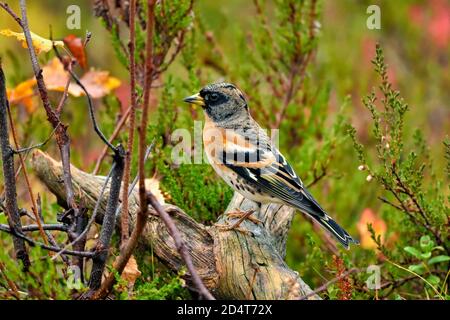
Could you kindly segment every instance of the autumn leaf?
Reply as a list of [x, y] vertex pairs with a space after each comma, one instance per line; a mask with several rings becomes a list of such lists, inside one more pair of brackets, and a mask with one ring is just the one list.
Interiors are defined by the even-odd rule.
[[[102, 71], [91, 69], [90, 71], [84, 74], [80, 81], [85, 87], [90, 96], [95, 99], [100, 98], [108, 94], [113, 90], [119, 87], [121, 83], [120, 80], [114, 77], [110, 76], [108, 71]], [[71, 83], [69, 87], [69, 93], [74, 96], [77, 97], [81, 96], [85, 94], [82, 88], [75, 83]]]
[[[53, 45], [61, 47], [64, 47], [64, 41], [52, 41], [48, 39], [39, 36], [32, 32], [30, 32], [33, 44], [37, 54], [44, 52], [48, 52], [52, 49]], [[26, 41], [24, 33], [20, 33], [14, 32], [9, 29], [0, 30], [0, 34], [9, 37], [14, 37], [21, 42], [23, 47], [26, 48], [28, 47]]]
[[[138, 268], [138, 266], [135, 257], [132, 255], [128, 261], [121, 275], [121, 278], [127, 282], [127, 285], [128, 289], [132, 289], [135, 283], [136, 279], [140, 277], [142, 273], [141, 272]], [[119, 261], [117, 257], [114, 266], [117, 261]]]
[[153, 194], [161, 205], [165, 203], [165, 201], [164, 197], [160, 189], [160, 183], [158, 179], [154, 178], [148, 178], [150, 179], [145, 179], [145, 189]]
[[383, 242], [386, 234], [387, 228], [386, 224], [383, 219], [381, 219], [371, 208], [367, 208], [363, 210], [363, 211], [359, 220], [357, 224], [357, 228], [359, 232], [360, 236], [360, 244], [362, 248], [367, 249], [376, 249], [377, 247], [376, 243], [374, 242], [368, 229], [368, 224], [371, 224], [374, 231], [377, 236], [380, 235], [382, 243]]
[[72, 34], [66, 36], [63, 40], [65, 44], [78, 62], [78, 64], [84, 69], [88, 68], [87, 67], [87, 59], [84, 45], [82, 39]]
[[34, 112], [36, 108], [36, 105], [33, 99], [34, 93], [33, 89], [36, 84], [36, 80], [33, 78], [20, 83], [15, 88], [7, 90], [7, 96], [9, 101], [11, 105], [21, 104], [25, 107], [27, 112], [30, 113]]
[[[96, 70], [93, 69], [83, 75], [80, 80], [90, 95], [94, 99], [101, 98], [108, 94], [113, 90], [120, 86], [121, 83], [119, 79], [110, 76], [109, 72]], [[63, 92], [70, 77], [69, 73], [65, 70], [63, 65], [58, 58], [53, 58], [47, 65], [43, 67], [43, 74], [45, 83], [48, 89], [52, 91], [58, 91]], [[84, 90], [77, 84], [75, 82], [71, 82], [68, 89], [69, 94], [76, 97], [84, 96], [85, 94]]]
[[45, 84], [48, 90], [55, 91], [59, 91], [63, 92], [64, 91], [70, 76], [69, 73], [65, 70], [63, 65], [58, 58], [54, 57], [48, 64], [43, 67], [43, 75]]

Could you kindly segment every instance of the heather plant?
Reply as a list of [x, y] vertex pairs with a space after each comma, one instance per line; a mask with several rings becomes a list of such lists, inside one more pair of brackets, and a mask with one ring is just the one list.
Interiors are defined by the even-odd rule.
[[[413, 15], [417, 7], [401, 1], [394, 4], [382, 1], [383, 29], [371, 33], [364, 28], [366, 3], [344, 3], [311, 0], [233, 1], [219, 7], [215, 2], [186, 0], [155, 1], [151, 61], [150, 87], [148, 82], [146, 44], [149, 27], [147, 1], [137, 0], [134, 30], [135, 48], [131, 49], [130, 1], [98, 1], [90, 8], [100, 24], [106, 40], [107, 66], [129, 91], [114, 91], [94, 101], [94, 113], [105, 137], [125, 146], [130, 138], [130, 94], [135, 93], [136, 132], [146, 134], [145, 145], [150, 150], [145, 165], [146, 178], [154, 178], [166, 203], [177, 206], [198, 222], [210, 227], [223, 214], [234, 193], [203, 160], [198, 164], [193, 160], [204, 152], [194, 134], [203, 119], [202, 111], [182, 102], [183, 98], [211, 82], [220, 81], [232, 82], [245, 93], [253, 117], [269, 132], [310, 191], [329, 214], [363, 243], [346, 251], [303, 215], [295, 215], [290, 228], [285, 259], [288, 266], [299, 274], [312, 289], [321, 288], [320, 297], [326, 299], [448, 299], [450, 252], [449, 215], [450, 141], [441, 137], [448, 125], [440, 105], [448, 99], [444, 90], [449, 77], [441, 76], [448, 64], [439, 35], [416, 27], [426, 19]], [[67, 299], [79, 297], [88, 291], [88, 281], [72, 284], [66, 262], [51, 258], [47, 251], [37, 248], [28, 250], [32, 266], [27, 274], [11, 257], [13, 245], [9, 234], [0, 232], [0, 297], [7, 299]], [[139, 274], [131, 287], [111, 266], [123, 253], [120, 234], [116, 232], [112, 239], [104, 273], [115, 281], [109, 296], [116, 299], [196, 299], [198, 295], [186, 287], [186, 270], [171, 270], [157, 259], [153, 246], [139, 247], [133, 251]], [[70, 161], [82, 170], [112, 177], [111, 168], [117, 164], [117, 156], [95, 135], [84, 97], [70, 97], [60, 116], [61, 123], [67, 124], [71, 141]], [[11, 104], [11, 120], [17, 130], [21, 146], [31, 145], [51, 137], [53, 128], [46, 124], [46, 114], [39, 109], [28, 111], [21, 103]], [[45, 221], [63, 221], [70, 208], [32, 178], [30, 189], [43, 200], [39, 207]], [[18, 48], [1, 53], [9, 88], [16, 88], [33, 74], [24, 66]], [[18, 176], [17, 191], [22, 222], [32, 223], [32, 207], [23, 178]], [[190, 141], [185, 163], [174, 162], [173, 151], [180, 142], [175, 133], [180, 129], [189, 131]], [[89, 231], [86, 244], [81, 250], [93, 251], [101, 233], [101, 225], [93, 225]], [[149, 98], [147, 128], [140, 127], [146, 93]], [[133, 155], [130, 167], [130, 181], [139, 174], [139, 160]], [[58, 244], [68, 244], [68, 238], [65, 233], [50, 231]], [[40, 148], [52, 155], [59, 151], [58, 144], [51, 142]], [[39, 56], [40, 65], [47, 65], [55, 54], [51, 52]], [[134, 91], [127, 78], [133, 67], [132, 56], [136, 73]], [[7, 230], [4, 204], [0, 201], [2, 231]], [[58, 105], [61, 92], [49, 93], [51, 104]], [[362, 218], [367, 209], [376, 217], [368, 224]], [[375, 48], [375, 56], [370, 67], [364, 63], [368, 51], [372, 57]], [[102, 37], [93, 33], [87, 50]], [[398, 34], [410, 36], [411, 41], [397, 41]], [[43, 241], [37, 232], [29, 236], [35, 242]], [[132, 154], [138, 154], [139, 141], [136, 137]], [[430, 16], [438, 23], [439, 18], [433, 6]], [[93, 264], [87, 263], [82, 271], [88, 275]], [[386, 50], [386, 59], [394, 63], [387, 67], [382, 48]], [[55, 39], [60, 35], [57, 26], [53, 25]], [[411, 12], [412, 23], [401, 12]], [[34, 172], [26, 161], [29, 176]], [[75, 73], [84, 72], [74, 64]], [[14, 154], [15, 163], [20, 167], [19, 158]], [[367, 95], [373, 83], [379, 84]], [[436, 47], [426, 41], [437, 41]], [[374, 287], [367, 284], [375, 278]], [[396, 87], [402, 88], [403, 99]]]
[[375, 57], [372, 62], [381, 82], [378, 88], [364, 98], [363, 103], [372, 116], [372, 132], [375, 143], [375, 151], [369, 150], [357, 141], [355, 128], [350, 127], [349, 132], [360, 163], [359, 169], [367, 174], [366, 180], [377, 182], [383, 189], [382, 195], [377, 198], [385, 204], [384, 211], [391, 233], [395, 234], [396, 242], [387, 247], [369, 224], [369, 228], [386, 267], [382, 277], [390, 280], [386, 282], [380, 296], [388, 296], [399, 287], [405, 285], [414, 285], [409, 282], [419, 282], [425, 296], [440, 298], [445, 297], [448, 277], [449, 245], [449, 230], [448, 183], [448, 175], [435, 173], [427, 142], [418, 128], [410, 139], [404, 137], [405, 115], [410, 108], [401, 97], [399, 92], [394, 89], [387, 76], [387, 68], [381, 46], [377, 44]]

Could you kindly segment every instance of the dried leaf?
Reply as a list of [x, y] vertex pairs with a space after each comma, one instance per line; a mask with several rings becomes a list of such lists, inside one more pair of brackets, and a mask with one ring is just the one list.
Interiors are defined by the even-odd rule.
[[[101, 98], [108, 94], [113, 90], [119, 87], [121, 83], [120, 80], [114, 77], [111, 77], [107, 71], [100, 71], [92, 69], [84, 75], [80, 80], [85, 87], [91, 97], [95, 99]], [[69, 93], [74, 96], [78, 97], [85, 94], [81, 87], [74, 83], [71, 83], [69, 87]]]
[[376, 235], [381, 235], [381, 240], [383, 243], [387, 229], [386, 223], [370, 208], [364, 209], [360, 218], [357, 224], [357, 228], [359, 232], [360, 236], [361, 247], [367, 249], [374, 249], [378, 247], [371, 237], [371, 235], [368, 229], [368, 224], [372, 224], [373, 229]]
[[63, 92], [64, 91], [70, 76], [68, 72], [65, 70], [63, 65], [58, 58], [54, 57], [48, 64], [43, 67], [43, 73], [44, 81], [48, 90], [55, 91], [59, 91]]
[[[90, 95], [94, 99], [101, 98], [108, 94], [113, 90], [120, 86], [121, 83], [119, 79], [110, 76], [108, 71], [91, 70], [83, 75], [80, 80]], [[70, 76], [68, 72], [65, 70], [63, 65], [58, 58], [53, 58], [47, 65], [43, 67], [43, 74], [46, 85], [49, 90], [63, 92]], [[76, 97], [84, 96], [85, 93], [80, 86], [73, 82], [71, 82], [68, 89], [68, 93]]]
[[78, 64], [84, 69], [88, 68], [87, 67], [87, 59], [84, 44], [82, 39], [72, 34], [66, 36], [63, 40], [65, 44], [78, 62]]
[[165, 202], [164, 197], [160, 189], [160, 183], [158, 179], [154, 178], [149, 178], [151, 179], [145, 179], [145, 186], [146, 190], [151, 192], [156, 198], [159, 202], [160, 204], [164, 204]]
[[128, 287], [131, 288], [133, 287], [136, 280], [138, 278], [142, 275], [138, 267], [136, 260], [133, 255], [131, 256], [126, 265], [122, 273], [121, 278], [128, 282]]
[[33, 89], [36, 84], [36, 80], [33, 78], [20, 83], [15, 88], [7, 90], [7, 96], [9, 101], [11, 105], [17, 104], [21, 104], [25, 106], [27, 113], [31, 113], [35, 111], [36, 107], [35, 101], [33, 99], [34, 93]]
[[[34, 48], [35, 48], [37, 54], [38, 54], [43, 51], [45, 52], [49, 52], [52, 48], [53, 44], [60, 47], [64, 47], [64, 42], [62, 41], [52, 41], [48, 39], [41, 37], [37, 35], [32, 32], [30, 32]], [[21, 42], [23, 47], [27, 49], [27, 45], [24, 33], [20, 33], [14, 32], [9, 29], [2, 29], [4, 30], [0, 30], [0, 34], [9, 37], [16, 37], [17, 40]]]

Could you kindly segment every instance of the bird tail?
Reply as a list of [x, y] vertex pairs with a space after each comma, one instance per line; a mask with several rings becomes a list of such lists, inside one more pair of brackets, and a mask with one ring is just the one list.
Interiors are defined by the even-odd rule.
[[320, 217], [316, 215], [309, 215], [316, 221], [325, 229], [331, 233], [346, 249], [350, 249], [349, 248], [350, 243], [356, 244], [360, 244], [358, 240], [354, 239], [337, 223], [333, 220], [330, 216], [326, 215], [324, 217]]

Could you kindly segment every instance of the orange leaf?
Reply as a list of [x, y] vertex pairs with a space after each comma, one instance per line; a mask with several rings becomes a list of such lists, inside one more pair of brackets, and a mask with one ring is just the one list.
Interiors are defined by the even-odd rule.
[[363, 211], [359, 220], [357, 224], [357, 228], [359, 232], [360, 236], [361, 247], [368, 249], [374, 249], [377, 247], [376, 243], [372, 240], [371, 235], [368, 229], [368, 224], [372, 224], [373, 229], [376, 235], [381, 235], [381, 240], [383, 243], [387, 228], [386, 224], [371, 208], [367, 208], [363, 210]]
[[129, 287], [133, 287], [136, 280], [141, 274], [140, 269], [139, 271], [138, 266], [136, 260], [133, 255], [131, 256], [127, 263], [127, 264], [124, 269], [121, 276], [125, 281], [127, 281]]
[[159, 202], [160, 204], [164, 204], [165, 202], [164, 196], [163, 195], [160, 189], [160, 183], [158, 179], [154, 178], [148, 178], [150, 179], [145, 179], [145, 189], [153, 194]]
[[81, 67], [84, 69], [88, 68], [87, 67], [87, 59], [84, 45], [83, 44], [83, 40], [80, 38], [72, 34], [70, 34], [63, 39], [64, 42], [70, 51], [76, 59]]
[[24, 105], [28, 113], [32, 113], [36, 109], [36, 105], [33, 100], [34, 93], [33, 88], [37, 81], [33, 78], [20, 83], [13, 89], [8, 89], [7, 94], [10, 104], [20, 104]]
[[[120, 86], [121, 83], [119, 79], [110, 76], [108, 71], [91, 70], [82, 76], [80, 80], [90, 95], [94, 99], [101, 98], [108, 94], [113, 90]], [[47, 65], [43, 67], [43, 73], [45, 84], [49, 90], [63, 92], [70, 76], [68, 72], [65, 70], [63, 65], [58, 58], [53, 58]], [[85, 93], [80, 86], [73, 82], [71, 82], [68, 89], [68, 93], [76, 97], [84, 96]]]
[[[30, 32], [32, 40], [32, 42], [37, 54], [38, 54], [43, 51], [48, 52], [52, 49], [53, 45], [63, 47], [65, 42], [61, 41], [52, 41], [48, 39], [46, 39], [37, 35], [32, 32]], [[2, 29], [4, 30], [0, 30], [0, 34], [9, 37], [16, 37], [17, 40], [21, 42], [23, 47], [27, 49], [27, 47], [26, 39], [24, 33], [20, 33], [14, 32], [9, 29]]]
[[63, 65], [58, 58], [54, 57], [48, 64], [43, 67], [43, 73], [44, 81], [48, 90], [55, 91], [59, 91], [63, 92], [64, 91], [70, 76], [68, 72], [65, 70]]
[[[83, 76], [80, 80], [85, 87], [89, 94], [93, 99], [101, 98], [120, 86], [120, 80], [114, 77], [109, 76], [109, 72], [105, 71], [92, 70], [83, 75]], [[74, 96], [78, 97], [85, 94], [81, 87], [74, 83], [69, 86], [69, 93]]]

